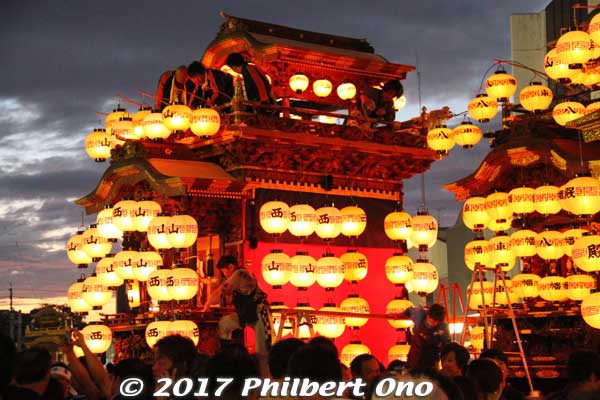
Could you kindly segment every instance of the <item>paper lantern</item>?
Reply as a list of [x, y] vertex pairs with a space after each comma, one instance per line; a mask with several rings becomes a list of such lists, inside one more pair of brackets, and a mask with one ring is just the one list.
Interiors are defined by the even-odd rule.
[[567, 289], [566, 292], [567, 297], [571, 300], [576, 301], [580, 301], [584, 299], [589, 296], [592, 290], [596, 289], [596, 283], [595, 279], [591, 276], [587, 275], [571, 275], [566, 278]]
[[112, 250], [112, 243], [107, 239], [101, 236], [95, 224], [92, 224], [82, 235], [82, 249], [88, 256], [92, 258], [92, 261], [98, 261]]
[[111, 135], [107, 133], [105, 129], [99, 128], [101, 129], [95, 129], [89, 133], [85, 140], [85, 148], [86, 152], [90, 158], [97, 162], [101, 162], [104, 161], [111, 156], [111, 150], [113, 146], [113, 141]]
[[466, 121], [461, 124], [453, 129], [453, 137], [456, 143], [464, 148], [471, 148], [475, 145], [480, 141], [482, 137], [482, 131], [478, 126]]
[[316, 96], [321, 97], [328, 97], [332, 90], [332, 84], [329, 80], [325, 79], [321, 79], [313, 82], [313, 91]]
[[600, 292], [596, 292], [588, 296], [582, 301], [581, 306], [581, 314], [585, 322], [592, 327], [596, 329], [600, 329]]
[[553, 109], [552, 115], [556, 123], [562, 126], [565, 126], [572, 121], [582, 117], [585, 115], [585, 107], [581, 103], [575, 102], [563, 102], [556, 105]]
[[437, 288], [439, 282], [439, 278], [437, 268], [432, 264], [426, 260], [417, 260], [413, 269], [413, 279], [409, 282], [413, 290], [421, 296], [434, 292]]
[[559, 57], [555, 48], [552, 48], [546, 55], [544, 59], [544, 65], [545, 71], [549, 78], [556, 80], [562, 83], [570, 83], [576, 79], [574, 79], [580, 72], [580, 70], [574, 69], [569, 68], [568, 64], [562, 62], [561, 58]]
[[80, 268], [86, 268], [88, 264], [92, 262], [92, 258], [83, 250], [83, 231], [78, 231], [76, 235], [72, 236], [67, 243], [67, 255], [69, 259], [72, 263], [76, 265]]
[[438, 226], [437, 220], [431, 215], [430, 215], [425, 212], [421, 212], [412, 218], [412, 230], [410, 238], [412, 242], [415, 246], [419, 246], [419, 251], [424, 251], [434, 246], [437, 240]]
[[83, 336], [86, 345], [91, 352], [96, 354], [100, 354], [106, 352], [109, 348], [112, 342], [112, 331], [107, 326], [100, 324], [92, 324], [86, 326], [80, 331]]
[[199, 341], [200, 335], [198, 326], [193, 321], [185, 320], [176, 320], [171, 322], [168, 326], [167, 331], [167, 336], [174, 335], [179, 335], [188, 338], [193, 341], [194, 345], [197, 345]]
[[165, 139], [169, 137], [172, 131], [165, 125], [162, 113], [158, 110], [153, 110], [150, 114], [146, 115], [143, 120], [142, 123], [144, 134], [148, 139], [156, 140]]
[[491, 267], [491, 252], [493, 247], [488, 241], [484, 240], [473, 240], [465, 245], [464, 252], [464, 257], [465, 263], [468, 268], [473, 271], [476, 266], [485, 267]]
[[534, 195], [534, 202], [535, 210], [539, 213], [544, 215], [553, 214], [560, 212], [562, 208], [559, 202], [559, 188], [555, 186], [549, 185], [545, 185], [536, 188]]
[[527, 110], [533, 112], [537, 112], [545, 110], [550, 106], [553, 98], [553, 94], [551, 90], [540, 82], [531, 82], [530, 85], [521, 90], [520, 97], [521, 106]]
[[349, 100], [355, 97], [356, 93], [356, 88], [354, 84], [350, 83], [342, 83], [337, 87], [336, 91], [339, 98], [343, 100]]
[[261, 270], [263, 278], [267, 284], [271, 285], [274, 288], [280, 288], [290, 280], [292, 268], [291, 258], [280, 250], [271, 250], [272, 251], [262, 259], [261, 266]]
[[599, 110], [600, 110], [600, 101], [596, 101], [596, 102], [591, 103], [586, 106], [585, 113], [586, 115], [591, 114]]
[[490, 220], [488, 224], [488, 229], [492, 231], [497, 233], [501, 233], [511, 228], [512, 224], [513, 218], [511, 215], [509, 218], [501, 220]]
[[427, 143], [429, 148], [436, 151], [439, 154], [445, 154], [454, 147], [455, 143], [453, 136], [453, 131], [443, 124], [435, 125], [434, 129], [429, 130], [426, 137]]
[[[509, 303], [513, 304], [517, 302], [518, 297], [514, 293], [512, 285], [513, 283], [511, 279], [505, 278], [503, 283], [502, 279], [498, 279], [496, 283], [496, 305], [508, 305]], [[507, 292], [508, 294], [508, 300], [507, 297]], [[506, 284], [506, 288], [505, 286], [504, 282]]]
[[[316, 322], [314, 328], [319, 335], [333, 339], [339, 337], [344, 333], [346, 325], [345, 324], [345, 319], [343, 316], [333, 315], [316, 315]], [[329, 312], [341, 312], [341, 309], [335, 306], [335, 303], [327, 303], [318, 311]]]
[[554, 260], [559, 258], [563, 256], [565, 249], [564, 238], [561, 232], [548, 230], [539, 233], [536, 238], [536, 251], [539, 256], [544, 259], [549, 260]]
[[148, 275], [148, 277], [146, 285], [148, 293], [153, 300], [160, 301], [165, 301], [172, 300], [171, 294], [168, 289], [168, 278], [171, 274], [169, 269], [159, 269], [152, 272]]
[[596, 14], [591, 20], [589, 23], [588, 28], [588, 32], [591, 40], [596, 44], [600, 44], [600, 14]]
[[151, 349], [152, 349], [157, 342], [168, 334], [168, 329], [170, 325], [171, 321], [155, 321], [147, 325], [145, 332], [145, 336], [146, 342]]
[[574, 228], [576, 229], [571, 229], [563, 232], [564, 243], [564, 247], [565, 255], [572, 257], [572, 249], [574, 245], [576, 240], [584, 236], [588, 231], [584, 229]]
[[538, 275], [534, 274], [525, 273], [521, 273], [514, 276], [512, 280], [514, 293], [520, 298], [524, 299], [537, 297], [539, 293], [538, 287], [538, 283], [541, 279]]
[[562, 34], [556, 43], [556, 47], [557, 54], [561, 59], [563, 63], [568, 64], [570, 69], [577, 69], [582, 68], [582, 64], [586, 63], [592, 57], [591, 42], [589, 34], [583, 31], [573, 30]]
[[190, 123], [191, 109], [187, 106], [183, 104], [171, 104], [163, 109], [162, 114], [166, 127], [172, 131], [184, 131], [188, 129]]
[[317, 221], [317, 225], [314, 232], [321, 238], [327, 240], [333, 239], [341, 234], [342, 217], [340, 211], [336, 208], [332, 206], [325, 206], [316, 210]]
[[123, 237], [123, 233], [113, 222], [113, 210], [111, 206], [106, 206], [103, 210], [98, 213], [96, 221], [98, 231], [99, 235], [105, 238], [115, 241], [118, 239]]
[[[586, 68], [584, 75], [584, 80], [583, 84], [587, 86], [594, 86], [600, 84], [600, 69], [597, 65], [596, 67]], [[597, 111], [600, 104], [591, 107], [587, 106], [585, 111], [586, 115], [595, 111]], [[594, 53], [600, 53], [600, 46], [594, 44]], [[589, 105], [594, 104], [593, 102]]]
[[344, 279], [349, 282], [354, 283], [358, 282], [365, 278], [368, 272], [368, 261], [367, 257], [363, 254], [355, 250], [349, 250], [338, 258], [342, 261], [344, 270]]
[[130, 113], [129, 113], [123, 108], [119, 106], [106, 116], [105, 121], [105, 126], [107, 133], [111, 134], [112, 135], [113, 134], [112, 129], [115, 123], [119, 121], [120, 118], [127, 117], [131, 117]]
[[384, 220], [384, 229], [387, 236], [392, 240], [408, 240], [412, 232], [412, 220], [411, 216], [407, 213], [403, 211], [397, 211], [387, 214]]
[[[414, 307], [414, 304], [408, 300], [399, 298], [395, 298], [387, 304], [385, 313], [389, 315], [390, 314], [397, 314], [395, 315], [403, 314], [405, 310], [409, 308]], [[388, 323], [395, 329], [407, 329], [413, 326], [414, 322], [408, 318], [406, 319], [387, 319]]]
[[135, 213], [137, 209], [137, 202], [132, 200], [123, 200], [116, 203], [113, 207], [113, 219], [112, 221], [116, 227], [120, 230], [124, 232], [131, 231], [135, 231], [136, 229], [134, 222]]
[[340, 209], [341, 221], [341, 232], [344, 236], [351, 237], [357, 237], [363, 233], [366, 228], [367, 222], [367, 216], [364, 210], [357, 206], [348, 206]]
[[[365, 314], [369, 314], [370, 310], [369, 303], [364, 299], [355, 294], [351, 294], [340, 303], [340, 307], [341, 311], [350, 313]], [[348, 327], [357, 329], [365, 325], [368, 321], [368, 317], [363, 318], [355, 317], [345, 317], [345, 322]]]
[[114, 258], [114, 254], [108, 254], [97, 263], [95, 271], [99, 282], [109, 288], [115, 288], [122, 285], [124, 281], [115, 271], [113, 266]]
[[490, 239], [489, 244], [491, 248], [490, 255], [490, 268], [501, 268], [503, 272], [510, 271], [514, 267], [516, 259], [510, 244], [510, 236], [502, 235]]
[[397, 343], [391, 347], [388, 351], [388, 363], [391, 363], [392, 361], [399, 360], [403, 362], [407, 362], [408, 354], [410, 350], [410, 345], [401, 343]]
[[413, 279], [413, 272], [414, 266], [411, 258], [400, 253], [395, 253], [392, 257], [388, 258], [385, 263], [385, 270], [386, 276], [389, 281], [395, 285], [400, 285], [405, 284]]
[[305, 91], [308, 87], [309, 83], [309, 78], [302, 74], [295, 74], [289, 78], [289, 85], [292, 90], [297, 94], [300, 94]]
[[126, 284], [126, 292], [128, 303], [130, 309], [135, 308], [140, 306], [141, 302], [141, 297], [140, 290], [139, 281], [135, 280], [128, 280]]
[[140, 257], [137, 251], [128, 250], [124, 250], [116, 254], [113, 260], [113, 268], [116, 274], [124, 280], [129, 279], [135, 279], [134, 270], [138, 268]]
[[171, 217], [168, 229], [167, 239], [173, 248], [180, 249], [188, 248], [195, 244], [198, 234], [198, 225], [195, 219], [191, 216], [182, 214]]
[[150, 222], [147, 229], [147, 237], [149, 242], [155, 249], [159, 250], [164, 249], [168, 249], [172, 247], [172, 245], [168, 239], [168, 229], [171, 223], [171, 217], [165, 216], [159, 216], [153, 218]]
[[345, 366], [349, 368], [353, 360], [358, 356], [364, 354], [371, 354], [370, 348], [363, 344], [359, 341], [353, 341], [343, 347], [340, 356], [340, 360]]
[[499, 69], [491, 76], [486, 79], [485, 85], [485, 89], [488, 95], [500, 102], [507, 102], [512, 95], [516, 92], [517, 86], [517, 81], [515, 77], [507, 73], [503, 69]]
[[535, 189], [527, 187], [519, 187], [511, 190], [508, 195], [509, 205], [510, 210], [515, 214], [526, 214], [531, 213], [535, 211], [534, 197], [535, 193]]
[[209, 108], [199, 108], [191, 112], [190, 121], [190, 129], [196, 136], [203, 137], [209, 137], [215, 135], [219, 131], [221, 122], [220, 115], [216, 110]]
[[510, 206], [508, 193], [502, 192], [496, 192], [491, 194], [486, 197], [485, 205], [485, 209], [487, 213], [492, 221], [501, 222], [511, 217], [513, 213]]
[[136, 230], [140, 232], [147, 232], [148, 226], [153, 217], [157, 217], [162, 211], [161, 205], [154, 201], [150, 200], [143, 200], [138, 202], [137, 203], [137, 207], [134, 214], [133, 222]]
[[270, 234], [281, 234], [287, 230], [290, 220], [290, 214], [289, 207], [286, 203], [279, 201], [270, 201], [263, 204], [259, 211], [259, 222], [264, 231]]
[[471, 117], [481, 123], [489, 122], [493, 118], [494, 118], [498, 111], [498, 102], [494, 99], [484, 94], [480, 94], [476, 96], [476, 98], [471, 100], [468, 105], [468, 112]]
[[145, 134], [143, 126], [143, 122], [144, 118], [152, 112], [151, 107], [147, 106], [141, 106], [139, 110], [133, 115], [132, 119], [134, 134], [136, 136], [140, 139], [145, 137]]
[[199, 287], [199, 283], [198, 274], [192, 269], [188, 268], [178, 267], [179, 268], [170, 269], [167, 278], [167, 289], [171, 298], [178, 301], [191, 299], [198, 293]]
[[537, 254], [536, 243], [537, 233], [530, 230], [525, 229], [516, 231], [510, 235], [510, 244], [512, 251], [516, 257], [529, 257], [533, 256]]
[[494, 283], [487, 281], [477, 281], [468, 285], [467, 290], [467, 296], [469, 299], [469, 309], [476, 309], [485, 307], [491, 307], [493, 303], [494, 289]]
[[139, 140], [140, 136], [137, 135], [133, 125], [133, 121], [131, 117], [122, 117], [113, 124], [111, 131], [114, 139], [115, 137], [117, 141], [132, 140]]
[[486, 211], [485, 205], [486, 203], [486, 199], [482, 197], [473, 197], [468, 199], [467, 199], [463, 205], [462, 212], [462, 218], [464, 223], [470, 230], [477, 231], [481, 231], [486, 228], [490, 220], [490, 217]]
[[[312, 326], [313, 322], [315, 318], [307, 314], [305, 315], [301, 315], [298, 322], [298, 339], [307, 339], [311, 337], [310, 326]], [[315, 311], [314, 307], [310, 307], [308, 303], [298, 303], [295, 308], [296, 310]]]
[[565, 278], [558, 276], [548, 276], [541, 278], [538, 283], [538, 287], [539, 295], [542, 299], [553, 302], [563, 302], [568, 299], [567, 294], [567, 283]]
[[593, 215], [600, 211], [600, 182], [595, 178], [583, 176], [575, 178], [566, 183], [564, 187], [564, 196], [566, 209], [573, 214], [582, 216]]
[[305, 290], [316, 282], [316, 276], [315, 272], [316, 268], [316, 261], [313, 257], [309, 256], [307, 252], [297, 252], [295, 256], [291, 257], [290, 264], [291, 262], [291, 273], [289, 279], [291, 284], [301, 290]]
[[330, 253], [325, 253], [322, 257], [317, 260], [316, 271], [315, 270], [317, 284], [329, 291], [333, 290], [337, 287], [341, 285], [344, 279], [344, 267], [341, 260]]
[[112, 292], [104, 285], [99, 282], [97, 277], [93, 273], [93, 275], [87, 278], [83, 283], [82, 295], [85, 302], [92, 306], [95, 311], [99, 309], [110, 301], [112, 297]]
[[135, 279], [143, 282], [147, 281], [150, 274], [151, 273], [163, 266], [163, 261], [161, 256], [159, 253], [152, 251], [142, 251], [137, 253], [138, 259], [135, 270], [133, 268], [133, 274]]
[[576, 239], [572, 249], [572, 259], [574, 264], [583, 271], [590, 272], [600, 271], [600, 235], [587, 235], [577, 239]]
[[478, 351], [480, 351], [484, 349], [485, 336], [485, 328], [480, 326], [476, 326], [471, 329], [470, 334], [470, 340], [472, 347]]
[[83, 285], [84, 279], [79, 279], [76, 283], [72, 284], [68, 289], [67, 294], [68, 305], [73, 313], [86, 313], [92, 309], [91, 305], [87, 303], [83, 297]]
[[293, 236], [302, 237], [310, 236], [315, 231], [317, 224], [317, 216], [314, 208], [307, 204], [298, 204], [289, 208], [290, 220], [287, 229]]

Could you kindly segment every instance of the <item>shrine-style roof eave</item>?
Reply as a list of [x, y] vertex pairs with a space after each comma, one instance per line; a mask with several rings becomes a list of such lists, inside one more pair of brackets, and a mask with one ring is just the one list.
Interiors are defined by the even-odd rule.
[[235, 32], [216, 38], [207, 48], [202, 59], [203, 64], [208, 67], [218, 69], [224, 64], [227, 56], [234, 52], [248, 52], [259, 66], [266, 70], [267, 63], [282, 62], [300, 68], [329, 69], [361, 76], [377, 77], [383, 79], [404, 79], [407, 73], [414, 70], [413, 66], [391, 63], [379, 55], [309, 43], [299, 41], [243, 32]]
[[[580, 167], [580, 161], [577, 156], [568, 152], [561, 146], [563, 139], [548, 140], [543, 138], [533, 138], [529, 136], [524, 136], [517, 138], [512, 138], [509, 144], [496, 147], [487, 155], [475, 172], [459, 180], [444, 186], [445, 189], [455, 194], [457, 201], [461, 201], [473, 196], [489, 192], [495, 185], [496, 180], [507, 175], [512, 168], [522, 168], [540, 162], [546, 162], [561, 174], [570, 177], [573, 171]], [[586, 164], [591, 168], [594, 164], [594, 160], [587, 158]]]
[[581, 132], [584, 142], [588, 143], [594, 141], [600, 140], [600, 110], [588, 114], [569, 123], [568, 127], [572, 128], [577, 129]]
[[147, 182], [154, 193], [161, 197], [181, 196], [193, 192], [208, 192], [213, 191], [223, 193], [230, 191], [240, 192], [243, 185], [217, 165], [212, 163], [196, 161], [155, 158], [134, 158], [114, 162], [105, 172], [94, 190], [87, 195], [75, 201], [75, 203], [85, 208], [88, 214], [99, 212], [106, 205], [111, 205], [120, 200], [121, 195], [124, 189], [134, 186], [143, 181]]

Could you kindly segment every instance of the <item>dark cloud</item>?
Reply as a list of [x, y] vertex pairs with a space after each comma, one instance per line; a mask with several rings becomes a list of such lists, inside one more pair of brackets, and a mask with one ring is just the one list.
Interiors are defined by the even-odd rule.
[[[94, 164], [84, 153], [83, 142], [87, 132], [98, 124], [97, 112], [107, 112], [116, 105], [118, 93], [140, 101], [138, 90], [154, 91], [157, 78], [163, 71], [200, 58], [222, 22], [219, 12], [315, 31], [368, 39], [378, 52], [390, 61], [419, 66], [422, 103], [431, 109], [449, 104], [455, 113], [465, 110], [467, 101], [477, 92], [484, 72], [496, 58], [510, 58], [509, 18], [512, 13], [539, 12], [550, 0], [508, 0], [497, 2], [423, 0], [418, 2], [393, 0], [366, 2], [362, 0], [328, 1], [317, 0], [293, 1], [162, 1], [70, 0], [58, 2], [43, 2], [8, 0], [4, 2], [0, 20], [0, 73], [3, 78], [0, 93], [0, 261], [0, 277], [4, 282], [6, 275], [25, 288], [64, 288], [77, 276], [64, 251], [58, 251], [69, 235], [65, 229], [74, 231], [80, 223], [81, 209], [68, 200], [84, 196], [94, 188], [107, 164]], [[473, 172], [487, 151], [486, 143], [482, 143], [472, 150], [454, 149], [448, 158], [436, 163], [426, 175], [427, 206], [442, 224], [453, 224], [459, 205], [442, 186]], [[411, 73], [404, 84], [409, 103], [398, 118], [409, 119], [419, 111], [417, 74]], [[415, 212], [420, 198], [419, 177], [405, 182], [405, 203], [408, 211]], [[94, 217], [87, 216], [86, 225]]]

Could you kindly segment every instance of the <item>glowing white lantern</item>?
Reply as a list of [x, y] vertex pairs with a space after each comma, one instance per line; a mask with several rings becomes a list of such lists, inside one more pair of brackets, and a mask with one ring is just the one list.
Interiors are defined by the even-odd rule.
[[367, 223], [367, 216], [365, 212], [362, 208], [355, 206], [348, 206], [340, 209], [341, 219], [341, 232], [344, 236], [351, 237], [357, 237], [365, 231]]
[[[107, 132], [112, 135], [113, 134], [112, 129], [115, 123], [119, 121], [120, 118], [127, 117], [131, 117], [131, 115], [124, 109], [119, 106], [115, 109], [113, 109], [113, 111], [106, 116], [105, 121], [105, 127]], [[123, 144], [122, 140], [121, 143], [117, 143], [119, 144]]]
[[391, 347], [388, 351], [388, 363], [391, 363], [392, 361], [399, 360], [403, 362], [407, 362], [408, 354], [410, 350], [410, 345], [403, 343], [397, 343]]
[[473, 348], [479, 351], [483, 350], [484, 346], [485, 338], [485, 328], [480, 326], [476, 326], [471, 329], [470, 334], [470, 341]]
[[490, 239], [489, 243], [491, 247], [490, 258], [490, 263], [492, 268], [501, 268], [503, 272], [510, 271], [514, 267], [516, 259], [510, 244], [510, 237], [503, 235], [501, 236], [496, 236]]
[[167, 289], [171, 298], [174, 300], [188, 300], [194, 297], [199, 292], [199, 281], [198, 274], [193, 269], [180, 267], [169, 270], [169, 273], [167, 277]]
[[313, 257], [309, 256], [307, 252], [297, 252], [295, 256], [291, 257], [291, 274], [289, 280], [291, 284], [301, 290], [305, 290], [316, 282], [316, 276], [315, 271], [317, 262]]
[[169, 137], [172, 131], [165, 125], [162, 113], [158, 110], [153, 110], [151, 113], [145, 116], [142, 122], [144, 136], [150, 139], [155, 140], [165, 139]]
[[384, 220], [384, 229], [387, 236], [392, 240], [408, 240], [412, 232], [412, 220], [411, 216], [407, 213], [403, 211], [397, 211], [387, 214]]
[[425, 212], [419, 212], [416, 216], [412, 217], [412, 230], [410, 238], [412, 243], [417, 246], [419, 246], [419, 251], [425, 251], [429, 248], [434, 246], [437, 240], [438, 228], [437, 220], [431, 215]]
[[82, 295], [85, 302], [92, 306], [94, 310], [102, 309], [100, 308], [106, 304], [111, 300], [112, 296], [112, 292], [108, 288], [108, 287], [100, 283], [94, 273], [93, 275], [87, 278], [83, 283]]
[[514, 214], [526, 214], [531, 213], [535, 211], [535, 205], [534, 201], [535, 189], [527, 187], [521, 187], [513, 189], [509, 192], [508, 198], [509, 202], [509, 207]]
[[[345, 320], [343, 316], [333, 315], [316, 315], [316, 322], [314, 327], [317, 333], [328, 338], [335, 338], [340, 337], [344, 333], [346, 325], [345, 324]], [[331, 312], [341, 312], [340, 308], [336, 307], [335, 303], [327, 303], [318, 311]]]
[[194, 345], [197, 345], [199, 341], [200, 335], [198, 326], [192, 321], [186, 320], [176, 320], [171, 322], [168, 326], [167, 331], [167, 336], [174, 335], [179, 335], [188, 338], [193, 341]]
[[572, 179], [564, 185], [564, 196], [566, 208], [568, 211], [576, 215], [594, 215], [600, 211], [600, 183], [596, 178], [582, 176]]
[[482, 197], [473, 197], [468, 199], [467, 199], [463, 205], [462, 212], [462, 218], [464, 223], [470, 230], [477, 231], [481, 231], [486, 228], [490, 221], [490, 217], [486, 211], [486, 199]]
[[138, 261], [136, 267], [133, 271], [134, 277], [135, 279], [143, 282], [147, 281], [148, 278], [151, 273], [163, 266], [163, 262], [162, 258], [159, 253], [151, 251], [143, 251], [138, 253]]
[[567, 288], [567, 297], [571, 300], [576, 301], [580, 301], [584, 299], [589, 296], [592, 290], [596, 289], [596, 283], [595, 279], [591, 276], [587, 275], [571, 275], [566, 278]]
[[563, 102], [556, 105], [553, 109], [552, 115], [554, 119], [558, 124], [562, 126], [566, 126], [570, 122], [579, 118], [583, 117], [585, 114], [585, 107], [581, 103], [575, 102]]
[[485, 85], [485, 89], [488, 95], [500, 102], [507, 102], [512, 95], [516, 92], [517, 86], [517, 81], [515, 77], [507, 73], [503, 70], [499, 69], [491, 76], [486, 79]]
[[568, 300], [567, 293], [567, 283], [564, 277], [557, 276], [548, 276], [541, 278], [538, 283], [538, 287], [539, 295], [542, 299], [549, 301], [556, 302], [562, 302]]
[[261, 264], [261, 269], [263, 278], [267, 284], [271, 285], [274, 288], [280, 288], [288, 282], [291, 278], [292, 264], [290, 257], [281, 250], [273, 250], [263, 258]]
[[513, 252], [515, 256], [520, 257], [529, 257], [533, 256], [537, 254], [536, 243], [537, 233], [530, 230], [524, 229], [515, 231], [514, 233], [510, 235], [510, 245]]
[[139, 261], [139, 252], [130, 250], [125, 250], [116, 254], [113, 260], [113, 268], [116, 274], [124, 280], [129, 279], [135, 279], [134, 270], [138, 267]]
[[302, 74], [295, 74], [289, 78], [289, 85], [292, 90], [297, 94], [300, 94], [305, 91], [308, 87], [309, 83], [309, 78]]
[[313, 92], [316, 96], [321, 97], [328, 97], [332, 90], [332, 84], [329, 80], [325, 79], [321, 79], [313, 82]]
[[475, 240], [466, 244], [464, 250], [464, 257], [465, 263], [470, 270], [474, 270], [476, 266], [483, 267], [491, 267], [491, 252], [493, 247], [488, 241], [484, 240]]
[[521, 106], [527, 110], [535, 113], [547, 109], [550, 105], [553, 98], [553, 94], [551, 90], [540, 82], [532, 82], [531, 84], [520, 91], [520, 97]]
[[524, 299], [537, 297], [539, 293], [538, 287], [538, 283], [541, 279], [538, 275], [534, 274], [524, 273], [515, 275], [512, 280], [514, 293], [520, 298]]
[[219, 113], [215, 110], [210, 108], [201, 108], [192, 111], [190, 118], [190, 129], [196, 136], [203, 137], [209, 137], [215, 135], [219, 130], [221, 121]]
[[139, 140], [140, 136], [137, 135], [133, 125], [133, 121], [131, 117], [122, 117], [112, 125], [112, 134], [116, 141], [133, 140]]
[[339, 210], [332, 206], [325, 206], [316, 210], [317, 221], [317, 225], [314, 232], [321, 238], [327, 240], [337, 237], [341, 232], [342, 216]]
[[113, 219], [112, 221], [117, 228], [124, 232], [129, 231], [135, 231], [136, 229], [134, 222], [135, 213], [137, 208], [137, 202], [132, 200], [123, 200], [116, 203], [113, 207]]
[[83, 285], [84, 279], [79, 279], [76, 283], [72, 284], [68, 289], [68, 294], [67, 298], [69, 306], [72, 312], [77, 313], [86, 313], [92, 309], [91, 305], [87, 303], [83, 297]]
[[107, 239], [101, 236], [95, 224], [92, 224], [82, 235], [82, 249], [86, 254], [92, 258], [92, 261], [98, 261], [112, 250], [112, 243]]
[[574, 228], [576, 229], [571, 229], [563, 232], [564, 243], [565, 255], [572, 257], [572, 249], [574, 245], [576, 240], [584, 236], [588, 231], [584, 229]]
[[468, 285], [467, 290], [467, 296], [469, 299], [469, 309], [474, 309], [486, 307], [491, 307], [493, 302], [494, 290], [494, 282], [484, 281], [481, 282], [477, 281]]
[[321, 258], [317, 260], [316, 271], [315, 271], [317, 283], [328, 291], [332, 291], [337, 287], [341, 285], [344, 279], [344, 267], [341, 260], [330, 253], [325, 253]]
[[90, 324], [85, 327], [81, 330], [81, 334], [82, 334], [86, 345], [92, 353], [99, 354], [106, 352], [109, 348], [112, 342], [112, 331], [107, 326], [100, 324]]
[[154, 248], [158, 250], [163, 249], [168, 249], [172, 247], [172, 245], [168, 239], [168, 229], [170, 225], [171, 221], [171, 217], [165, 216], [157, 216], [152, 219], [149, 224], [147, 230], [147, 237], [149, 242]]
[[585, 322], [592, 327], [596, 329], [600, 329], [600, 292], [597, 292], [590, 295], [583, 300], [581, 304], [581, 314]]
[[129, 308], [132, 309], [141, 306], [141, 295], [140, 290], [139, 281], [135, 280], [128, 280], [126, 284], [126, 293], [128, 301]]
[[[395, 298], [387, 304], [385, 312], [386, 314], [391, 315], [389, 314], [399, 315], [404, 313], [406, 309], [414, 307], [414, 304], [408, 300], [399, 298]], [[387, 319], [388, 323], [395, 329], [407, 329], [413, 326], [414, 322], [407, 318], [405, 319]]]
[[389, 281], [395, 285], [401, 285], [405, 284], [409, 282], [413, 279], [413, 273], [414, 265], [411, 258], [400, 253], [396, 253], [391, 257], [386, 260], [385, 266], [385, 270], [386, 276]]
[[371, 354], [370, 349], [359, 341], [353, 341], [343, 347], [340, 356], [340, 360], [346, 367], [350, 367], [353, 360], [358, 356], [364, 354]]
[[99, 282], [109, 288], [115, 288], [123, 284], [124, 280], [116, 273], [113, 266], [114, 258], [114, 254], [108, 254], [97, 263], [95, 271]]
[[336, 91], [339, 98], [343, 100], [349, 100], [355, 97], [356, 93], [356, 88], [354, 84], [350, 83], [342, 83], [337, 87]]
[[562, 208], [559, 202], [559, 188], [555, 186], [549, 185], [545, 185], [536, 188], [534, 195], [534, 205], [537, 212], [544, 215], [553, 214], [560, 212]]
[[123, 236], [123, 232], [113, 223], [113, 210], [111, 206], [106, 206], [103, 210], [98, 213], [96, 221], [97, 226], [99, 235], [105, 238], [115, 241]]
[[344, 279], [349, 282], [354, 283], [358, 282], [365, 278], [368, 272], [368, 261], [367, 257], [363, 254], [355, 250], [349, 250], [338, 258], [342, 261], [344, 270]]
[[[370, 310], [369, 303], [364, 299], [360, 297], [356, 294], [351, 294], [340, 303], [340, 307], [341, 311], [350, 313], [363, 314], [369, 314]], [[345, 322], [347, 326], [353, 329], [357, 329], [365, 325], [368, 321], [368, 317], [363, 318], [357, 317], [346, 317]]]
[[510, 218], [511, 218], [513, 213], [510, 207], [508, 193], [502, 192], [496, 192], [491, 194], [486, 197], [485, 206], [486, 211], [492, 221], [501, 222]]
[[590, 272], [600, 271], [600, 235], [587, 235], [577, 239], [576, 239], [572, 249], [572, 259], [574, 264], [583, 271]]
[[134, 134], [137, 138], [144, 138], [145, 136], [143, 126], [143, 122], [144, 118], [152, 112], [151, 107], [147, 106], [143, 106], [133, 115], [132, 119]]
[[436, 267], [428, 261], [419, 259], [414, 265], [413, 274], [413, 278], [410, 282], [411, 288], [421, 296], [425, 296], [426, 294], [433, 293], [437, 288], [439, 281], [439, 276]]
[[165, 301], [172, 300], [171, 294], [168, 289], [168, 278], [170, 275], [170, 269], [158, 269], [158, 270], [151, 272], [148, 277], [146, 286], [148, 293], [153, 300], [161, 301]]
[[182, 249], [190, 247], [195, 244], [198, 234], [198, 225], [195, 219], [188, 215], [176, 215], [170, 218], [170, 224], [168, 230], [167, 239], [173, 248]]
[[142, 232], [147, 232], [148, 226], [151, 220], [162, 212], [162, 208], [157, 202], [150, 200], [144, 200], [137, 202], [137, 208], [134, 214], [133, 222], [137, 231]]
[[171, 104], [163, 109], [162, 114], [166, 127], [172, 131], [184, 131], [188, 129], [190, 122], [191, 111], [189, 107], [183, 104]]
[[474, 119], [481, 123], [489, 122], [493, 118], [494, 118], [498, 111], [498, 102], [494, 99], [490, 97], [483, 94], [480, 94], [476, 96], [476, 98], [471, 100], [468, 105], [468, 111], [470, 116]]
[[310, 235], [315, 231], [317, 224], [317, 219], [315, 209], [307, 204], [298, 204], [289, 208], [290, 220], [287, 230], [294, 236], [301, 237], [306, 237]]
[[482, 130], [477, 126], [469, 122], [464, 122], [458, 126], [453, 129], [453, 137], [456, 143], [464, 148], [471, 148], [475, 145], [481, 140], [482, 136]]
[[156, 321], [147, 325], [145, 332], [145, 336], [146, 342], [151, 349], [152, 349], [157, 342], [168, 334], [168, 329], [171, 323], [170, 321]]
[[289, 206], [285, 203], [281, 201], [270, 201], [263, 204], [259, 211], [259, 221], [262, 228], [269, 234], [280, 234], [286, 231], [288, 228], [290, 220], [290, 213]]
[[439, 154], [445, 154], [449, 152], [455, 145], [455, 141], [453, 137], [453, 131], [443, 124], [439, 124], [441, 125], [436, 125], [434, 129], [429, 130], [426, 138], [428, 147], [435, 151]]
[[565, 64], [568, 64], [570, 69], [577, 69], [582, 68], [582, 64], [586, 63], [592, 57], [591, 40], [589, 34], [583, 31], [573, 30], [563, 34], [556, 43], [556, 48], [557, 54]]
[[85, 140], [85, 149], [89, 157], [95, 161], [100, 162], [104, 161], [111, 156], [111, 150], [113, 146], [112, 136], [107, 133], [105, 129], [99, 128], [101, 129], [95, 129], [89, 133]]
[[564, 238], [561, 232], [548, 230], [539, 233], [536, 238], [536, 249], [538, 256], [544, 259], [548, 260], [552, 260], [557, 259], [563, 256], [565, 251]]

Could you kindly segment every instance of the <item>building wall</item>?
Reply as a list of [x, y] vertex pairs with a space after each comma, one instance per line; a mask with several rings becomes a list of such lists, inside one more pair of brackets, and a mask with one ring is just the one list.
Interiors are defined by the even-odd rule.
[[[544, 57], [547, 52], [546, 42], [546, 11], [541, 11], [540, 13], [520, 14], [513, 14], [510, 19], [511, 39], [511, 57], [513, 61], [523, 64], [538, 71], [544, 71], [544, 67], [543, 63]], [[516, 95], [533, 80], [534, 74], [530, 71], [526, 69], [517, 67], [512, 67], [512, 74], [516, 77], [518, 84]], [[519, 102], [516, 98], [514, 101]]]

